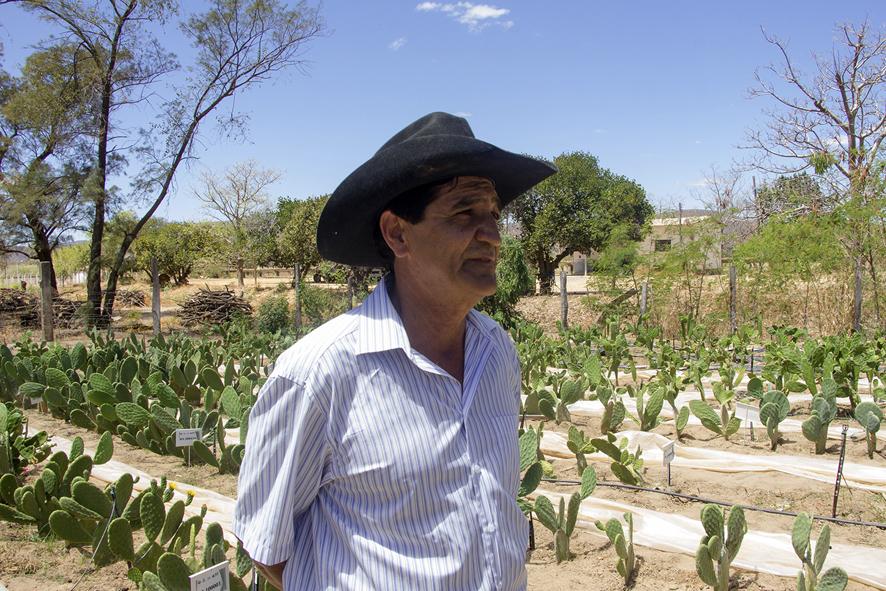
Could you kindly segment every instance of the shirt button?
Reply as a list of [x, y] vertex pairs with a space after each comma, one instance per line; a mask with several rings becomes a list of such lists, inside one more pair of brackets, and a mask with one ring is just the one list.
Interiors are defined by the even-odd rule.
[[481, 473], [481, 469], [479, 465], [478, 464], [474, 464], [472, 468], [473, 468], [473, 473], [478, 475]]
[[490, 524], [485, 525], [483, 529], [484, 531], [485, 532], [490, 534], [495, 532], [496, 529], [494, 525], [490, 523]]

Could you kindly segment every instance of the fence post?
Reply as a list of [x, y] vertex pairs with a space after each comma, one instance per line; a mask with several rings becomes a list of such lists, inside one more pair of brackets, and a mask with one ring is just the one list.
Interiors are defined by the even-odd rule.
[[645, 315], [647, 311], [647, 303], [648, 285], [648, 281], [645, 279], [641, 287], [640, 310], [640, 315], [641, 317]]
[[158, 263], [156, 257], [151, 257], [151, 264], [152, 288], [152, 314], [153, 332], [154, 336], [159, 336], [161, 331], [160, 320], [161, 309], [160, 294], [160, 288], [158, 268]]
[[568, 309], [567, 286], [566, 288], [567, 278], [565, 269], [561, 269], [560, 276], [560, 285], [561, 307], [561, 321], [564, 329], [568, 328]]
[[348, 301], [348, 310], [353, 309], [354, 303], [354, 277], [353, 279], [354, 272], [352, 268], [348, 272], [347, 279]]
[[295, 324], [296, 336], [298, 339], [301, 335], [302, 324], [301, 309], [300, 285], [301, 281], [301, 271], [300, 264], [296, 263], [294, 266], [294, 277], [295, 299]]
[[854, 294], [853, 317], [853, 332], [861, 332], [862, 297], [862, 272], [861, 259], [856, 256], [855, 263], [855, 279]]
[[49, 342], [54, 341], [53, 318], [53, 292], [51, 282], [51, 263], [47, 261], [40, 262], [41, 276], [40, 280], [41, 288], [42, 314], [42, 329], [44, 341]]
[[729, 305], [729, 315], [730, 319], [731, 333], [735, 334], [737, 330], [736, 300], [737, 296], [737, 285], [736, 268], [734, 264], [730, 264], [729, 271], [730, 296]]

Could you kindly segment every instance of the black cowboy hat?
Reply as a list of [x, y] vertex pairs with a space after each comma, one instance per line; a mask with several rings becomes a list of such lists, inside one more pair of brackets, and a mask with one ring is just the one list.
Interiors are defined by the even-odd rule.
[[379, 215], [393, 199], [405, 192], [423, 185], [444, 181], [457, 176], [480, 176], [492, 180], [503, 207], [515, 198], [557, 171], [556, 167], [549, 163], [503, 150], [491, 144], [476, 139], [466, 120], [446, 113], [436, 112], [420, 118], [396, 134], [367, 161], [347, 177], [335, 190], [321, 213], [317, 233], [317, 250], [326, 259], [354, 266], [379, 267], [386, 263], [376, 248], [374, 234]]

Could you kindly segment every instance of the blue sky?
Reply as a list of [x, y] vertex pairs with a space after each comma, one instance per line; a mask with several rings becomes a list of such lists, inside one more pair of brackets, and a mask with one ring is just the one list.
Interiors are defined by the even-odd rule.
[[[228, 165], [251, 158], [283, 173], [272, 194], [299, 198], [331, 192], [340, 181], [399, 129], [425, 113], [440, 110], [466, 115], [477, 136], [507, 149], [550, 158], [565, 151], [584, 150], [597, 156], [603, 166], [640, 182], [653, 204], [695, 206], [704, 195], [703, 178], [713, 165], [723, 171], [745, 155], [738, 149], [748, 128], [761, 126], [764, 101], [747, 98], [756, 70], [778, 60], [774, 48], [764, 41], [760, 27], [786, 41], [801, 71], [812, 72], [811, 52], [828, 55], [834, 45], [836, 23], [869, 21], [877, 28], [886, 23], [886, 2], [861, 0], [852, 2], [720, 1], [620, 2], [548, 0], [457, 2], [326, 0], [321, 7], [328, 34], [311, 42], [304, 57], [310, 61], [305, 72], [291, 72], [236, 99], [236, 108], [251, 117], [247, 139], [231, 141], [205, 128], [195, 162], [179, 176], [175, 192], [158, 213], [168, 219], [198, 219], [206, 217], [192, 193], [202, 171], [221, 171]], [[3, 68], [16, 72], [31, 46], [52, 30], [14, 5], [0, 6], [0, 40], [4, 47]], [[185, 63], [189, 50], [173, 29], [162, 37]], [[131, 113], [122, 123], [133, 127], [146, 114]]]

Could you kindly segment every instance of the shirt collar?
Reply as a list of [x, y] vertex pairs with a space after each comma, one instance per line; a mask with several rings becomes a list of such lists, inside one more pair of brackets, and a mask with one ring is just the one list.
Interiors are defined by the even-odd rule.
[[[400, 316], [390, 298], [388, 291], [389, 275], [386, 275], [356, 311], [359, 315], [359, 325], [356, 351], [357, 355], [396, 349], [403, 349], [408, 355], [411, 351], [411, 346]], [[490, 333], [496, 325], [495, 321], [472, 308], [467, 317], [467, 339], [471, 339], [472, 328], [476, 329], [476, 333], [488, 338]]]

